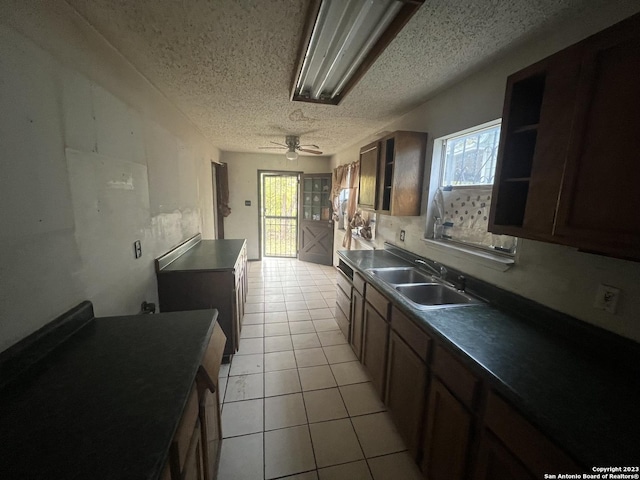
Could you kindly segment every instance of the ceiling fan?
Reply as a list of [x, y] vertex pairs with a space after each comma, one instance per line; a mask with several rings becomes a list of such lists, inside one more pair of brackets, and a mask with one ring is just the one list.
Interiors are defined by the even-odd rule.
[[[275, 142], [271, 141], [271, 143], [278, 146], [271, 146], [257, 147], [260, 149], [286, 149], [288, 150], [285, 155], [287, 159], [293, 161], [298, 158], [298, 151], [317, 155], [321, 155], [323, 152], [319, 151], [317, 145], [301, 145], [299, 141], [299, 136], [293, 135], [288, 135], [285, 139], [285, 144]], [[316, 150], [312, 150], [304, 147], [311, 147]]]

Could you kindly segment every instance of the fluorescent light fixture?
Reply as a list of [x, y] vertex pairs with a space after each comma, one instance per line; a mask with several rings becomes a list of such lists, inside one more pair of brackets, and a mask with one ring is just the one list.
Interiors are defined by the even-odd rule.
[[331, 104], [337, 105], [351, 88], [355, 85], [422, 4], [424, 0], [409, 1], [387, 0], [317, 0], [311, 4], [311, 14], [305, 29], [305, 35], [297, 71], [292, 90], [291, 100]]

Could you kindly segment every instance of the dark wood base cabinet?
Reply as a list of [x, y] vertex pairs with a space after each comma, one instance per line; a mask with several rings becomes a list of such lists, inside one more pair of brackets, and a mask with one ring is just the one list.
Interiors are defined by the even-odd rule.
[[216, 325], [197, 373], [196, 380], [170, 448], [168, 466], [161, 480], [215, 480], [217, 476], [218, 465], [222, 435], [218, 391], [218, 379], [221, 360], [226, 339], [219, 325]]
[[466, 474], [469, 450], [472, 420], [472, 416], [438, 379], [432, 379], [430, 387], [424, 432], [424, 444], [422, 454], [421, 470], [428, 480], [461, 480], [467, 478]]
[[574, 473], [581, 473], [585, 470], [580, 468], [547, 438], [542, 434], [495, 393], [489, 391], [485, 412], [484, 427], [474, 476], [474, 480], [495, 479], [531, 479], [544, 478], [544, 474], [553, 472]]
[[363, 331], [362, 363], [367, 370], [370, 376], [374, 387], [379, 394], [380, 398], [384, 398], [385, 381], [387, 357], [387, 346], [389, 335], [389, 326], [387, 322], [369, 303], [365, 302], [364, 312]]
[[526, 469], [512, 452], [507, 449], [498, 439], [489, 432], [485, 432], [481, 440], [480, 447], [473, 479], [476, 480], [534, 480], [541, 477], [536, 477], [526, 470]]
[[361, 293], [354, 289], [352, 295], [352, 308], [351, 335], [350, 342], [352, 349], [359, 361], [362, 357], [363, 327], [364, 299]]
[[247, 289], [247, 257], [245, 240], [200, 240], [198, 235], [195, 242], [190, 239], [156, 260], [156, 271], [160, 309], [164, 312], [193, 310], [215, 308], [219, 311], [218, 320], [227, 338], [224, 354], [226, 360], [238, 350]]
[[[427, 480], [531, 480], [541, 478], [548, 472], [581, 472], [574, 462], [492, 390], [490, 375], [480, 367], [469, 363], [434, 333], [420, 325], [371, 284], [365, 282], [358, 272], [353, 272], [353, 281], [348, 275], [338, 274], [338, 299], [335, 311], [346, 317], [344, 310], [350, 306], [350, 345], [368, 373], [375, 389], [383, 400], [410, 454], [415, 460]], [[344, 289], [351, 292], [351, 303]]]
[[421, 429], [420, 422], [415, 420], [421, 419], [424, 407], [427, 378], [427, 368], [424, 362], [396, 333], [392, 332], [389, 341], [387, 378], [385, 402], [411, 455], [415, 458], [418, 453]]

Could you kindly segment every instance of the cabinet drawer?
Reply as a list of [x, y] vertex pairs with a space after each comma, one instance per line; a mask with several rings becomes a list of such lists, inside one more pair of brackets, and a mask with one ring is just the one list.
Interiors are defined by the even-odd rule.
[[427, 361], [431, 347], [431, 338], [425, 333], [412, 321], [397, 309], [392, 306], [391, 317], [391, 327], [413, 350], [423, 361]]
[[365, 281], [363, 277], [358, 273], [354, 271], [353, 284], [353, 288], [357, 290], [360, 294], [364, 295], [365, 289]]
[[450, 353], [439, 345], [435, 347], [432, 365], [432, 370], [458, 399], [468, 408], [473, 409], [475, 403], [480, 381], [457, 359]]
[[385, 321], [388, 321], [389, 308], [390, 304], [386, 297], [371, 285], [369, 284], [366, 288], [365, 297], [366, 301], [373, 306], [376, 311], [383, 317]]
[[491, 430], [509, 449], [537, 478], [541, 478], [545, 472], [559, 471], [566, 472], [578, 472], [582, 470], [547, 438], [527, 421], [495, 393], [490, 392], [488, 396], [485, 418], [485, 427]]
[[351, 297], [351, 279], [344, 274], [341, 270], [338, 270], [338, 274], [336, 276], [336, 283], [338, 284], [338, 288], [342, 290], [343, 293], [349, 297]]
[[346, 295], [340, 288], [337, 288], [336, 303], [340, 308], [345, 316], [350, 319], [351, 305], [351, 297]]

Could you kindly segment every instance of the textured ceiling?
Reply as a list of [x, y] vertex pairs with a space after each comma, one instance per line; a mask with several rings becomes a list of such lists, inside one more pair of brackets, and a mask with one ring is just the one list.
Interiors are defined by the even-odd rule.
[[318, 144], [325, 154], [332, 154], [377, 131], [422, 102], [437, 90], [459, 79], [516, 43], [548, 26], [552, 22], [599, 2], [591, 0], [478, 0], [472, 1], [428, 0], [339, 106], [314, 105], [289, 101], [290, 87], [309, 0], [66, 0], [70, 4], [198, 126], [213, 144], [225, 151], [259, 152], [258, 146], [268, 145], [269, 141], [283, 142], [286, 134], [301, 134], [301, 144]]

